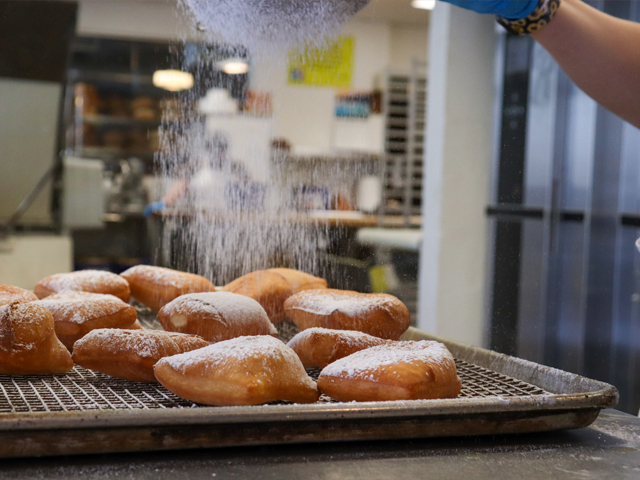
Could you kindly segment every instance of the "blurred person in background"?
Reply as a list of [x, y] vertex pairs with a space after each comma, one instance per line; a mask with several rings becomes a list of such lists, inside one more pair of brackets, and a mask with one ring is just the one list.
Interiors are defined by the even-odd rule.
[[200, 147], [195, 149], [197, 153], [185, 163], [179, 175], [180, 179], [175, 182], [161, 200], [152, 203], [147, 206], [144, 213], [148, 217], [166, 207], [173, 206], [183, 198], [189, 198], [191, 205], [218, 207], [225, 204], [225, 193], [229, 184], [248, 183], [251, 179], [249, 173], [245, 166], [231, 157], [229, 153], [229, 143], [226, 135], [222, 132], [214, 132], [210, 134], [205, 134]]

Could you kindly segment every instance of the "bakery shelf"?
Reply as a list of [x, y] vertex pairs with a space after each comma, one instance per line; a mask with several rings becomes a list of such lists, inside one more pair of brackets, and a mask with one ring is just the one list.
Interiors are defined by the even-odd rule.
[[96, 158], [110, 160], [108, 159], [121, 158], [128, 158], [135, 157], [144, 160], [153, 160], [154, 156], [157, 152], [151, 151], [144, 151], [120, 149], [104, 147], [85, 147], [80, 150], [73, 153], [76, 155], [87, 158]]
[[137, 126], [146, 127], [156, 127], [160, 126], [161, 122], [160, 120], [145, 120], [126, 117], [119, 117], [107, 115], [84, 115], [83, 118], [84, 123], [96, 126], [114, 126], [133, 127]]

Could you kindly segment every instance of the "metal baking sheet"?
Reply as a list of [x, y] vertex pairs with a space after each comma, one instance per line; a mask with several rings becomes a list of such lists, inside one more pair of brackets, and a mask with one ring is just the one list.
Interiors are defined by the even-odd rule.
[[[248, 407], [214, 407], [199, 405], [176, 396], [158, 384], [144, 384], [116, 379], [76, 366], [69, 374], [37, 376], [0, 376], [0, 457], [134, 451], [322, 441], [336, 441], [533, 432], [583, 427], [594, 421], [600, 409], [615, 406], [618, 391], [610, 385], [519, 359], [434, 337], [412, 327], [405, 335], [404, 339], [434, 339], [445, 343], [455, 357], [463, 390], [457, 399], [381, 402], [339, 403], [323, 395], [317, 403], [303, 405], [280, 402]], [[158, 328], [157, 319], [147, 310], [139, 308], [139, 318], [146, 328]], [[297, 332], [297, 327], [288, 321], [279, 325], [280, 337], [285, 341]], [[310, 375], [317, 377], [319, 370], [309, 370]]]

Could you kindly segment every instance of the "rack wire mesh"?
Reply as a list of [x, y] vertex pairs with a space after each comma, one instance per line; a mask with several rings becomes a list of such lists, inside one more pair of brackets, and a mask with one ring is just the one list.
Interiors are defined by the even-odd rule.
[[[60, 375], [0, 376], [0, 413], [17, 413], [118, 410], [184, 408], [216, 408], [196, 404], [175, 395], [158, 384], [137, 383], [115, 378], [77, 366], [70, 373]], [[462, 383], [460, 398], [487, 397], [516, 397], [552, 394], [536, 386], [473, 364], [457, 359], [456, 364]], [[143, 307], [137, 306], [140, 323], [146, 328], [156, 329], [161, 328], [153, 312]], [[292, 322], [282, 322], [278, 327], [280, 338], [286, 342], [299, 331]], [[316, 380], [321, 369], [308, 369], [308, 374]], [[324, 395], [320, 398], [319, 403], [335, 402]], [[272, 402], [276, 404], [284, 404], [287, 402]]]

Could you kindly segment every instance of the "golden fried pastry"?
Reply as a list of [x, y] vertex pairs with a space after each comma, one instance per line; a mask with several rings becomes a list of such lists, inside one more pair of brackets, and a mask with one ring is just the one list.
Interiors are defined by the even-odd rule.
[[129, 327], [127, 328], [130, 330], [134, 330], [138, 329], [142, 330], [145, 328], [140, 324], [139, 320], [135, 319], [137, 320]]
[[75, 342], [92, 330], [100, 328], [132, 328], [137, 316], [136, 309], [113, 295], [96, 294], [85, 292], [64, 291], [49, 296], [37, 302], [48, 309], [53, 314], [56, 335], [67, 348], [71, 351]]
[[296, 270], [281, 268], [255, 271], [238, 278], [224, 287], [223, 291], [244, 295], [254, 299], [262, 305], [270, 319], [275, 324], [286, 319], [284, 308], [284, 301], [296, 292], [311, 288], [324, 288], [327, 284], [325, 280]]
[[156, 365], [154, 371], [159, 382], [169, 390], [182, 397], [195, 402], [212, 405], [256, 405], [277, 400], [285, 400], [300, 403], [311, 403], [318, 400], [319, 394], [316, 384], [307, 374], [295, 352], [278, 340], [270, 336], [246, 336], [220, 342], [199, 350], [162, 359]]
[[14, 303], [0, 307], [0, 374], [9, 375], [44, 374], [67, 373], [73, 368], [73, 363], [68, 350], [55, 336], [53, 315], [43, 306], [31, 302], [29, 303]]
[[210, 342], [217, 342], [241, 336], [258, 335], [271, 335], [277, 338], [277, 330], [271, 322], [262, 306], [256, 301], [246, 296], [228, 292], [208, 292], [204, 293], [188, 294], [179, 297], [163, 307], [158, 314], [158, 319], [165, 330], [198, 335]]
[[410, 314], [406, 306], [394, 296], [386, 294], [363, 294], [351, 291], [327, 289], [301, 291], [287, 299], [284, 305], [287, 316], [302, 330], [314, 327], [321, 327], [340, 330], [355, 330], [385, 339], [398, 340], [410, 325], [411, 319]]
[[163, 357], [174, 355], [205, 347], [210, 344], [203, 339], [195, 336], [178, 333], [150, 330], [98, 329], [90, 332], [75, 343], [73, 351], [73, 361], [79, 365], [115, 377], [127, 380], [141, 382], [156, 382], [153, 370], [154, 365]]
[[130, 283], [132, 296], [153, 310], [158, 311], [165, 305], [178, 297], [189, 293], [212, 292], [216, 290], [214, 285], [206, 278], [198, 275], [156, 266], [139, 265], [131, 268], [120, 274]]
[[318, 380], [318, 386], [323, 393], [339, 401], [372, 401], [453, 398], [457, 397], [461, 389], [461, 382], [457, 375], [454, 358], [443, 344], [432, 341], [402, 341], [374, 347], [360, 351], [336, 361], [323, 369]]
[[271, 268], [269, 271], [280, 274], [288, 281], [292, 288], [294, 294], [304, 290], [327, 288], [328, 285], [326, 280], [322, 278], [314, 276], [304, 272], [287, 268]]
[[242, 276], [223, 287], [223, 291], [240, 294], [251, 298], [259, 302], [266, 312], [270, 320], [275, 324], [285, 319], [283, 305], [285, 300], [292, 295], [293, 290], [289, 282], [280, 274], [266, 270], [260, 270]]
[[295, 351], [306, 368], [318, 367], [323, 368], [333, 362], [361, 350], [388, 343], [393, 341], [383, 339], [360, 332], [343, 330], [334, 330], [315, 327], [303, 331], [294, 336], [287, 345]]
[[0, 306], [1, 306], [13, 303], [20, 303], [33, 301], [38, 300], [38, 297], [33, 293], [27, 290], [18, 287], [7, 285], [0, 285]]
[[125, 279], [117, 275], [110, 272], [94, 270], [83, 270], [74, 272], [58, 274], [47, 277], [39, 282], [35, 287], [34, 291], [38, 298], [42, 299], [52, 294], [64, 291], [82, 291], [94, 293], [109, 294], [117, 297], [125, 302], [129, 302], [130, 292], [129, 285]]

